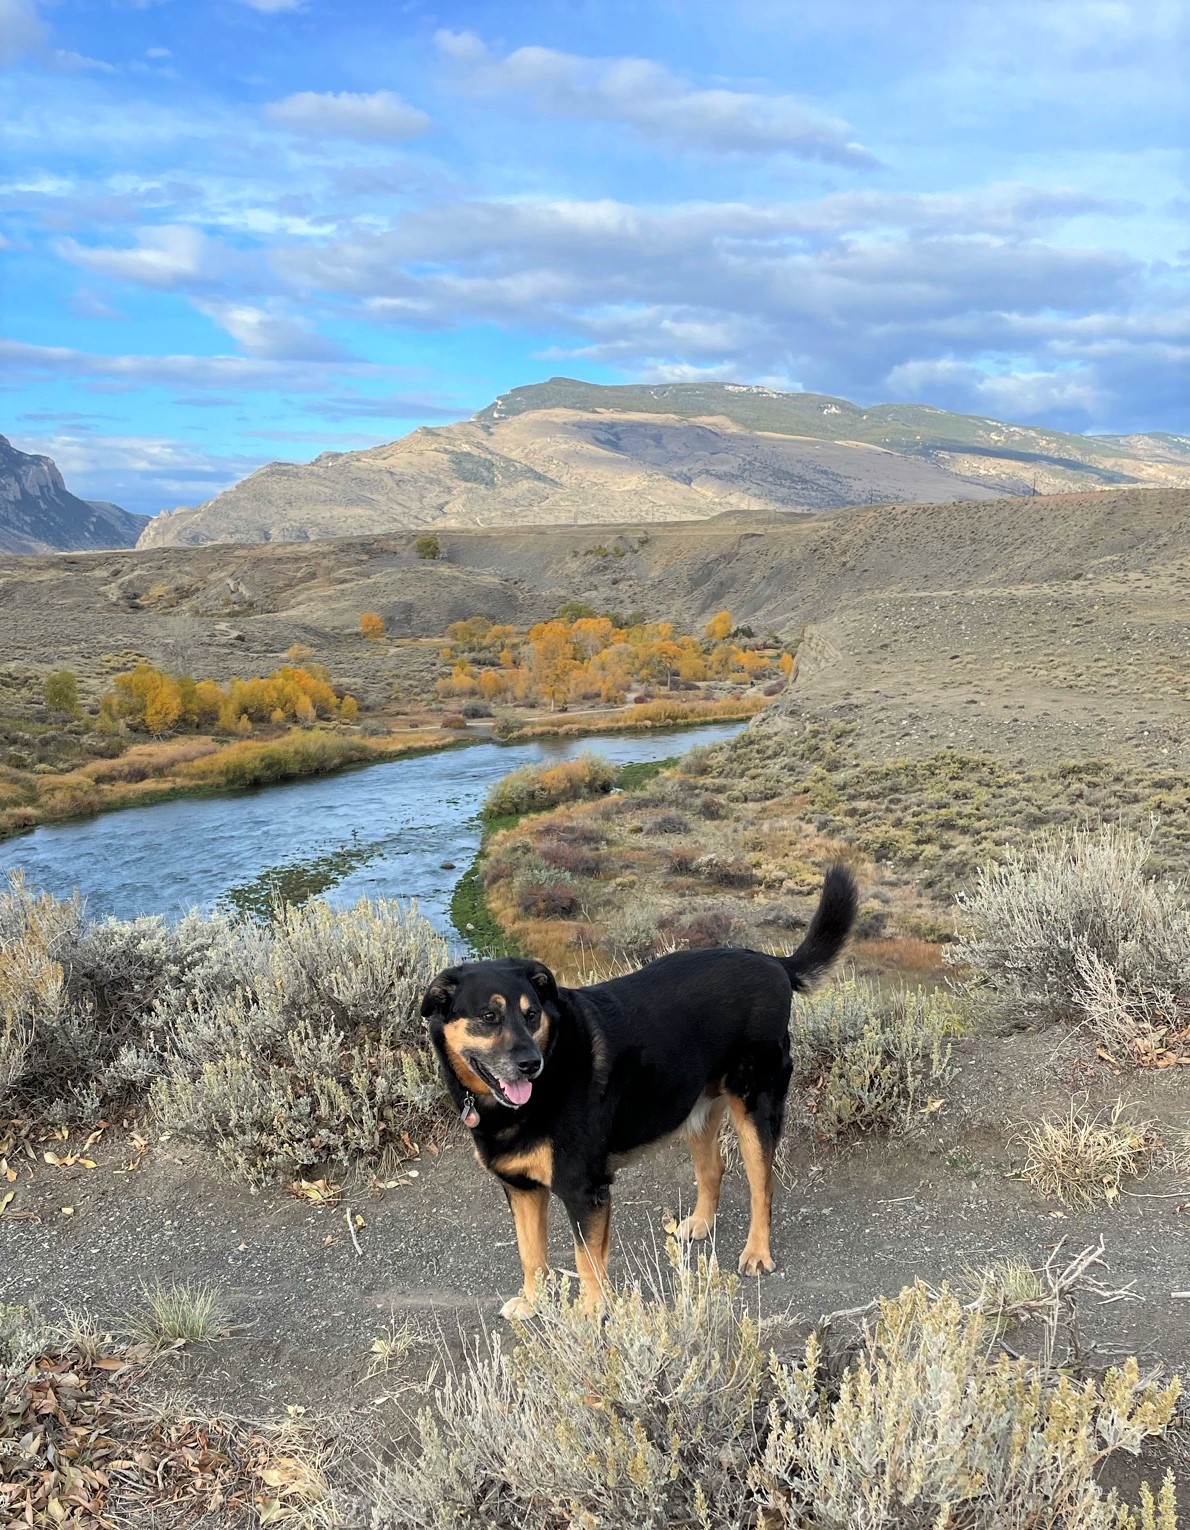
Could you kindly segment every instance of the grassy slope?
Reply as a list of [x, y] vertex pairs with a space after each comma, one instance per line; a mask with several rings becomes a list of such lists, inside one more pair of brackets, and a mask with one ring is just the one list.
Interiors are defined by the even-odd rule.
[[476, 420], [491, 421], [521, 413], [561, 407], [675, 415], [686, 418], [724, 416], [747, 429], [778, 434], [861, 441], [912, 454], [941, 449], [994, 448], [996, 455], [1074, 462], [1089, 466], [1104, 461], [1104, 483], [1124, 480], [1106, 464], [1109, 458], [1141, 456], [1135, 447], [1118, 442], [948, 412], [928, 406], [883, 404], [864, 408], [843, 399], [810, 393], [781, 393], [764, 388], [715, 383], [604, 386], [566, 378], [554, 378], [545, 383], [513, 389], [478, 414]]

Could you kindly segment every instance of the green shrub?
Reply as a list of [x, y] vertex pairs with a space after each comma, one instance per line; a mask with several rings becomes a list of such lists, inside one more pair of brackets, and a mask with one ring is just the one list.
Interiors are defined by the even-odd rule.
[[580, 758], [545, 767], [522, 766], [491, 786], [485, 801], [483, 816], [490, 819], [516, 816], [548, 809], [564, 802], [591, 798], [610, 793], [614, 784], [614, 773], [607, 761], [597, 755], [583, 754]]
[[592, 1530], [779, 1530], [855, 1530], [998, 1530], [1007, 1525], [1086, 1530], [1176, 1530], [1175, 1489], [1168, 1478], [1157, 1501], [1146, 1487], [1137, 1514], [1097, 1487], [1098, 1464], [1115, 1450], [1135, 1451], [1170, 1424], [1180, 1387], [1142, 1384], [1135, 1359], [1109, 1372], [1102, 1382], [1084, 1381], [997, 1350], [1002, 1317], [965, 1307], [945, 1288], [937, 1295], [918, 1285], [882, 1301], [855, 1354], [833, 1363], [814, 1334], [796, 1361], [764, 1353], [736, 1282], [705, 1257], [682, 1256], [670, 1245], [671, 1273], [609, 1292], [602, 1323], [581, 1311], [565, 1284], [551, 1284], [509, 1348], [497, 1337], [457, 1369], [443, 1348], [444, 1381], [418, 1420], [416, 1445], [378, 1473], [370, 1492], [372, 1530], [558, 1530], [562, 1525]]
[[43, 686], [43, 695], [46, 706], [51, 710], [77, 716], [79, 712], [79, 686], [77, 677], [73, 671], [65, 668], [47, 674]]
[[916, 1117], [937, 1107], [937, 1099], [929, 1094], [949, 1078], [950, 1038], [960, 1030], [958, 1013], [943, 993], [886, 988], [853, 978], [795, 1001], [790, 1035], [796, 1079], [811, 1086], [811, 1114], [820, 1134], [833, 1139], [851, 1131], [904, 1129]]
[[415, 551], [418, 558], [424, 560], [437, 560], [440, 556], [441, 550], [439, 539], [432, 535], [425, 535], [415, 539]]
[[333, 771], [348, 763], [375, 757], [367, 746], [349, 738], [315, 730], [293, 730], [284, 737], [268, 743], [242, 742], [186, 764], [181, 773], [198, 784], [231, 789], [238, 789], [269, 784], [293, 778]]

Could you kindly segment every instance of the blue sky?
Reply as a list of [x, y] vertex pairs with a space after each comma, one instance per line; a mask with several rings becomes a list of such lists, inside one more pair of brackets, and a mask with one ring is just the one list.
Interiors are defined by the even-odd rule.
[[1, 430], [23, 449], [53, 454], [76, 492], [148, 512], [200, 502], [264, 461], [369, 445], [470, 413], [510, 387], [561, 373], [607, 382], [725, 378], [839, 394], [861, 402], [909, 400], [1080, 431], [1189, 430], [1186, 382], [1190, 337], [1185, 0], [561, 0], [437, 5], [355, 0], [0, 0], [6, 150], [0, 172]]

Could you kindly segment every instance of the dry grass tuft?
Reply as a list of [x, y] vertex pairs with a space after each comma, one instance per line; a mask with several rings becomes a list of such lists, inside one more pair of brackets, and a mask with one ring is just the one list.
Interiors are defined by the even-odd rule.
[[1090, 1206], [1099, 1201], [1110, 1204], [1118, 1198], [1124, 1178], [1135, 1178], [1149, 1166], [1161, 1145], [1150, 1122], [1131, 1122], [1124, 1117], [1122, 1102], [1118, 1101], [1110, 1112], [1089, 1114], [1077, 1101], [1072, 1101], [1067, 1116], [1057, 1121], [1047, 1119], [1026, 1128], [1021, 1137], [1027, 1158], [1020, 1174], [1044, 1194], [1068, 1205]]
[[173, 1282], [170, 1286], [158, 1285], [143, 1291], [143, 1311], [129, 1315], [125, 1323], [126, 1332], [135, 1341], [158, 1347], [174, 1346], [189, 1343], [212, 1343], [226, 1337], [230, 1331], [229, 1320], [221, 1305], [218, 1294], [213, 1288]]

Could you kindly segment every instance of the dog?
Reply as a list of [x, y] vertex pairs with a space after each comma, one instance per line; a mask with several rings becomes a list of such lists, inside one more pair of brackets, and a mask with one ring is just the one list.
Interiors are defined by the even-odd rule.
[[587, 1310], [598, 1310], [605, 1287], [610, 1239], [611, 1189], [617, 1167], [638, 1150], [680, 1130], [688, 1137], [697, 1183], [697, 1204], [677, 1230], [682, 1240], [706, 1239], [716, 1216], [724, 1165], [719, 1142], [721, 1123], [730, 1111], [750, 1187], [750, 1225], [738, 1268], [746, 1276], [774, 1270], [770, 1241], [773, 1157], [780, 1137], [792, 1068], [788, 1034], [791, 999], [834, 964], [854, 925], [858, 892], [850, 872], [836, 864], [826, 874], [821, 898], [801, 945], [787, 958], [736, 948], [695, 949], [668, 954], [623, 977], [579, 988], [561, 987], [544, 963], [520, 957], [470, 962], [446, 968], [431, 982], [420, 1007], [451, 1098], [470, 1131], [478, 1160], [500, 1180], [513, 1213], [524, 1287], [501, 1311], [506, 1319], [530, 1316], [547, 1258], [547, 1223], [550, 1194], [560, 1197], [571, 1223], [582, 1298]]

